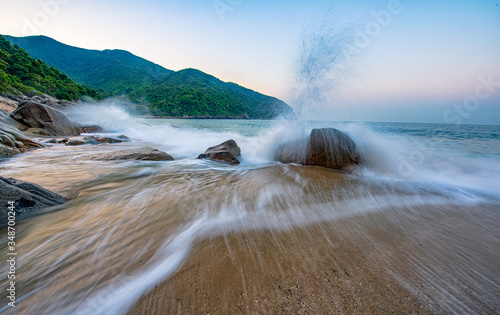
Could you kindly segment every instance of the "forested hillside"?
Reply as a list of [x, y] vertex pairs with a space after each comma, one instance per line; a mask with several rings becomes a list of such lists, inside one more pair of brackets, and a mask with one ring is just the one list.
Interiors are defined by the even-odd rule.
[[136, 103], [140, 114], [149, 115], [175, 117], [193, 117], [216, 118], [226, 117], [264, 119], [271, 119], [279, 117], [296, 118], [292, 108], [282, 101], [273, 97], [267, 96], [233, 83], [223, 82], [215, 77], [195, 69], [186, 69], [175, 72], [164, 68], [149, 61], [122, 50], [106, 50], [102, 51], [90, 50], [69, 46], [44, 36], [33, 36], [20, 38], [7, 36], [5, 37], [27, 50], [32, 57], [39, 58], [59, 69], [77, 82], [88, 85], [98, 90], [102, 96], [126, 96]]
[[226, 83], [214, 77], [196, 69], [185, 69], [174, 73], [152, 84], [146, 85], [130, 93], [130, 98], [135, 102], [149, 104], [150, 114], [162, 116], [197, 116], [220, 117], [245, 117], [257, 119], [269, 119], [276, 118], [281, 115], [288, 118], [294, 117], [293, 110], [285, 103], [275, 98], [266, 96], [233, 83]]
[[98, 94], [95, 90], [77, 84], [66, 75], [54, 68], [49, 66], [44, 62], [40, 60], [36, 60], [29, 56], [25, 50], [15, 45], [11, 45], [4, 37], [0, 35], [0, 92], [5, 92], [13, 88], [27, 94], [33, 90], [50, 95], [59, 99], [72, 100], [80, 99], [84, 95], [88, 95], [94, 98], [99, 98]]
[[58, 69], [80, 84], [85, 84], [95, 89], [102, 90], [104, 95], [118, 95], [125, 94], [145, 84], [150, 83], [167, 75], [173, 72], [149, 61], [122, 50], [92, 50], [75, 47], [64, 44], [45, 36], [39, 36], [19, 37], [5, 36], [12, 44], [16, 44], [25, 49], [34, 58], [43, 60], [50, 65]]

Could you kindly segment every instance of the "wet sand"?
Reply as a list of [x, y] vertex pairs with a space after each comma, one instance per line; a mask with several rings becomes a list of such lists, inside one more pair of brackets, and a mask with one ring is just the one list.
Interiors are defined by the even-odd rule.
[[500, 251], [500, 237], [498, 229], [500, 225], [500, 207], [489, 205], [469, 207], [448, 205], [405, 209], [392, 209], [279, 232], [256, 231], [202, 240], [196, 246], [187, 260], [176, 273], [142, 297], [130, 314], [317, 314], [429, 314], [470, 313], [494, 314], [500, 312]]

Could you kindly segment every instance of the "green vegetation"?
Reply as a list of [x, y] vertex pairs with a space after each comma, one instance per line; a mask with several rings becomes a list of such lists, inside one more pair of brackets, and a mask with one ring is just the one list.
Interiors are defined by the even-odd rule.
[[60, 99], [71, 100], [79, 99], [84, 95], [88, 95], [95, 98], [98, 97], [97, 91], [78, 85], [67, 76], [56, 69], [48, 66], [45, 62], [31, 58], [26, 51], [16, 45], [12, 46], [5, 38], [0, 35], [0, 92], [4, 92], [14, 88], [26, 94], [34, 90], [47, 94]]
[[152, 115], [176, 117], [188, 116], [223, 117], [246, 117], [256, 119], [270, 119], [275, 118], [281, 114], [288, 117], [294, 116], [293, 111], [287, 104], [275, 98], [263, 95], [233, 83], [225, 83], [212, 76], [195, 69], [186, 69], [174, 73], [152, 84], [146, 85], [130, 93], [129, 97], [135, 102], [149, 104], [148, 110]]
[[288, 118], [296, 117], [292, 109], [285, 103], [275, 98], [267, 96], [245, 88], [233, 83], [225, 83], [214, 77], [195, 69], [187, 69], [174, 72], [123, 50], [107, 50], [101, 51], [84, 49], [66, 45], [44, 36], [16, 37], [4, 36], [9, 40], [25, 49], [33, 58], [38, 58], [59, 69], [77, 82], [99, 90], [102, 96], [126, 96], [138, 105], [138, 114], [173, 117], [233, 117], [261, 119], [272, 119], [282, 115]]
[[39, 36], [19, 37], [5, 36], [12, 44], [16, 44], [25, 49], [34, 58], [43, 60], [48, 64], [58, 69], [70, 77], [78, 83], [87, 85], [95, 89], [101, 90], [102, 94], [107, 96], [120, 95], [125, 94], [137, 88], [166, 76], [173, 72], [149, 61], [122, 50], [107, 50], [101, 51], [84, 49], [66, 45], [46, 36]]

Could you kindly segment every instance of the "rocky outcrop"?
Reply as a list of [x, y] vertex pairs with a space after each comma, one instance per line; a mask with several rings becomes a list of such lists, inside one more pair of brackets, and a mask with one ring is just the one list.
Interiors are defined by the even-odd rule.
[[47, 105], [54, 108], [60, 108], [71, 107], [77, 104], [66, 100], [61, 100], [53, 97], [46, 94], [38, 93], [34, 90], [26, 95], [16, 90], [13, 90], [8, 93], [2, 95], [0, 98], [4, 100], [9, 100], [14, 106], [11, 105], [11, 107], [17, 108], [19, 104], [23, 102], [28, 101], [36, 102], [42, 104]]
[[72, 121], [63, 113], [49, 106], [39, 103], [31, 101], [24, 101], [19, 104], [17, 109], [10, 114], [12, 118], [31, 128], [35, 128], [33, 133], [42, 135], [53, 136], [75, 136], [80, 135], [80, 128], [76, 123]]
[[8, 98], [1, 96], [0, 97], [0, 110], [9, 113], [15, 110], [18, 106], [18, 102], [12, 100]]
[[[7, 223], [9, 202], [13, 202], [13, 206], [14, 210], [18, 215], [22, 215], [48, 207], [54, 206], [67, 202], [66, 198], [50, 191], [38, 185], [31, 183], [18, 180], [11, 178], [5, 178], [0, 176], [0, 207], [1, 214], [0, 221], [0, 225], [3, 225]], [[16, 219], [18, 218], [16, 214]]]
[[208, 159], [218, 161], [223, 161], [233, 165], [241, 163], [240, 162], [237, 157], [241, 155], [241, 150], [235, 141], [231, 139], [213, 147], [209, 147], [204, 153], [199, 155], [196, 159]]
[[174, 158], [168, 154], [162, 151], [148, 147], [137, 149], [121, 150], [112, 152], [93, 155], [84, 157], [83, 159], [88, 160], [98, 160], [102, 161], [121, 160], [130, 160], [153, 161], [165, 161], [174, 160]]
[[23, 134], [18, 128], [18, 122], [12, 119], [8, 114], [3, 111], [0, 111], [0, 158], [6, 158], [23, 152], [29, 149], [43, 147], [43, 145], [34, 141], [33, 141]]
[[356, 146], [353, 140], [346, 134], [334, 128], [324, 128], [320, 129], [313, 129], [310, 135], [307, 139], [300, 140], [283, 144], [279, 147], [276, 153], [276, 159], [283, 163], [294, 163], [303, 165], [320, 166], [333, 169], [344, 170], [350, 171], [359, 163], [359, 159]]

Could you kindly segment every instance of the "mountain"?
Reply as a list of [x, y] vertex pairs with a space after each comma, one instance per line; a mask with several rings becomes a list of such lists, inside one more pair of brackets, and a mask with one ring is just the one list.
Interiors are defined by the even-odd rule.
[[213, 117], [246, 117], [254, 119], [272, 119], [281, 116], [289, 118], [296, 117], [292, 109], [285, 103], [273, 97], [267, 96], [245, 88], [233, 83], [227, 83], [220, 80], [215, 77], [196, 69], [186, 69], [173, 73], [153, 83], [131, 92], [128, 96], [135, 102], [149, 104], [149, 111], [152, 115], [178, 117], [184, 116], [213, 118]]
[[23, 37], [3, 36], [13, 44], [16, 44], [26, 50], [33, 58], [43, 60], [48, 64], [58, 69], [79, 83], [88, 85], [93, 88], [102, 90], [112, 95], [127, 93], [133, 89], [161, 78], [173, 72], [149, 61], [134, 55], [129, 52], [122, 50], [90, 50], [67, 45], [45, 36], [33, 36]]
[[273, 97], [267, 96], [232, 83], [227, 83], [196, 69], [186, 69], [174, 72], [123, 50], [106, 50], [102, 51], [90, 50], [69, 46], [44, 36], [15, 37], [7, 36], [5, 37], [26, 50], [35, 58], [39, 58], [59, 69], [77, 82], [86, 84], [94, 88], [105, 91], [104, 96], [125, 95], [139, 105], [139, 113], [146, 115], [177, 117], [235, 117], [261, 119], [272, 119], [281, 116], [288, 118], [296, 118], [292, 108], [282, 101]]
[[0, 92], [6, 92], [15, 89], [27, 94], [34, 90], [47, 94], [60, 99], [71, 100], [80, 99], [82, 95], [87, 95], [97, 98], [99, 97], [97, 92], [89, 88], [77, 84], [64, 74], [40, 60], [36, 60], [29, 56], [25, 50], [15, 45], [11, 45], [5, 38], [0, 35]]

